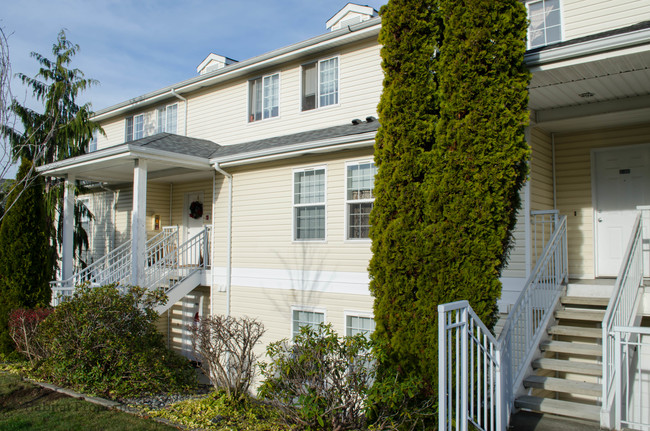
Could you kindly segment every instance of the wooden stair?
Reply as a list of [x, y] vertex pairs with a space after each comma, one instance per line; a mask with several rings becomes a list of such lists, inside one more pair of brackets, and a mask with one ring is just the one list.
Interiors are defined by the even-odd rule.
[[601, 343], [602, 333], [601, 324], [609, 298], [591, 297], [563, 296], [554, 315], [558, 322], [546, 328], [551, 340], [542, 342], [539, 347], [543, 355], [532, 363], [534, 374], [527, 376], [524, 380], [524, 387], [528, 389], [528, 395], [519, 397], [514, 401], [517, 408], [536, 412], [573, 417], [598, 422], [600, 418], [600, 398], [602, 390], [600, 379], [602, 375], [602, 347]]

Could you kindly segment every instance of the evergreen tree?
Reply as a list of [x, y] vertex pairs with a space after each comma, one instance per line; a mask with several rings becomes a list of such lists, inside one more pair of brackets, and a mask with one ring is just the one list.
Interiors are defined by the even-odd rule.
[[519, 201], [519, 191], [526, 177], [528, 150], [523, 130], [527, 122], [527, 87], [529, 76], [523, 65], [527, 21], [524, 7], [516, 0], [425, 0], [421, 1], [391, 0], [382, 10], [382, 27], [380, 38], [385, 77], [383, 94], [378, 108], [381, 126], [376, 139], [375, 162], [378, 167], [371, 232], [373, 256], [369, 267], [377, 328], [374, 335], [382, 355], [378, 384], [388, 386], [393, 382], [420, 382], [415, 402], [437, 401], [438, 349], [437, 304], [466, 298], [488, 325], [493, 324], [501, 289], [499, 277], [506, 260]]
[[[35, 77], [18, 74], [20, 79], [31, 91], [34, 98], [43, 104], [42, 112], [33, 110], [14, 99], [10, 107], [11, 113], [20, 121], [21, 129], [2, 124], [0, 131], [10, 142], [13, 157], [17, 159], [23, 157], [31, 160], [35, 167], [84, 154], [86, 151], [95, 131], [103, 132], [98, 123], [89, 120], [93, 114], [90, 104], [78, 105], [77, 100], [80, 93], [97, 82], [86, 78], [81, 70], [69, 67], [79, 47], [68, 40], [63, 30], [52, 48], [53, 60], [33, 51], [31, 55], [41, 65]], [[62, 240], [62, 218], [56, 215], [61, 212], [64, 192], [62, 180], [45, 177], [46, 208], [48, 221], [54, 228], [50, 232], [53, 249], [57, 250]], [[81, 214], [92, 217], [87, 208], [77, 201], [75, 209], [75, 220], [74, 245], [75, 252], [78, 257], [88, 244], [87, 235], [80, 224]], [[76, 188], [75, 195], [81, 190]], [[58, 218], [59, 224], [54, 226]]]
[[430, 367], [426, 364], [436, 361], [436, 353], [427, 351], [427, 344], [437, 330], [435, 323], [435, 308], [428, 308], [431, 304], [426, 296], [431, 294], [428, 275], [431, 264], [431, 218], [426, 212], [426, 197], [424, 181], [431, 164], [428, 154], [435, 144], [435, 129], [439, 114], [439, 105], [436, 93], [438, 78], [436, 74], [442, 27], [436, 0], [392, 0], [381, 9], [382, 27], [379, 37], [384, 75], [384, 87], [378, 109], [381, 126], [377, 134], [375, 148], [375, 163], [378, 168], [374, 192], [376, 197], [371, 215], [372, 256], [369, 267], [371, 278], [370, 289], [375, 298], [374, 309], [376, 328], [373, 336], [383, 355], [380, 359], [379, 377], [375, 386], [379, 404], [382, 404], [382, 393], [386, 393], [395, 381], [404, 382], [413, 377], [422, 383], [421, 391], [416, 397], [416, 402], [433, 394], [435, 381], [423, 370]]
[[33, 166], [30, 160], [23, 158], [18, 173], [15, 186], [9, 195], [7, 203], [9, 210], [0, 227], [0, 353], [7, 353], [13, 350], [13, 344], [8, 333], [8, 316], [12, 309], [19, 308], [31, 308], [48, 305], [51, 298], [51, 290], [49, 284], [52, 278], [51, 249], [49, 243], [49, 234], [50, 226], [47, 222], [43, 191], [43, 178], [32, 175]]

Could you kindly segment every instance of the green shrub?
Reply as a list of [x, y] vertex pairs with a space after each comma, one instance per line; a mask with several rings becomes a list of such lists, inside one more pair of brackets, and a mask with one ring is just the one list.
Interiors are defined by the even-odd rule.
[[43, 321], [39, 332], [46, 351], [45, 360], [33, 371], [39, 376], [55, 383], [73, 387], [86, 392], [117, 397], [178, 390], [196, 384], [196, 378], [188, 361], [166, 348], [162, 336], [156, 329], [154, 324], [158, 317], [153, 307], [165, 297], [157, 292], [149, 292], [139, 287], [118, 288], [113, 285], [94, 288], [83, 286], [78, 287], [71, 298], [55, 308], [54, 312]]
[[214, 392], [203, 398], [182, 401], [164, 409], [146, 412], [151, 416], [164, 418], [192, 429], [236, 430], [259, 431], [279, 431], [287, 429], [278, 416], [275, 410], [263, 404], [244, 394], [233, 398], [224, 392]]
[[332, 430], [365, 429], [365, 421], [366, 395], [375, 376], [375, 362], [372, 357], [369, 340], [362, 335], [341, 337], [328, 325], [321, 324], [318, 328], [303, 326], [300, 333], [291, 341], [284, 340], [270, 344], [266, 351], [272, 362], [261, 365], [262, 375], [265, 379], [258, 394], [276, 407], [286, 422], [310, 430]]

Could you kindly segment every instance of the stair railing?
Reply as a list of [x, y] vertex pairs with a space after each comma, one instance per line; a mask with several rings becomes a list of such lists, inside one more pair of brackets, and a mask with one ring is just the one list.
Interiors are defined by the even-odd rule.
[[502, 400], [504, 380], [502, 376], [501, 350], [497, 341], [473, 310], [466, 300], [438, 305], [439, 323], [439, 429], [445, 431], [451, 430], [455, 422], [456, 428], [466, 430], [469, 421], [479, 429], [500, 431], [505, 429], [507, 418]]
[[169, 276], [177, 268], [178, 252], [179, 245], [178, 240], [178, 227], [164, 227], [162, 232], [157, 236], [155, 241], [148, 245], [145, 254], [145, 275], [144, 286], [148, 288], [153, 288], [159, 286], [162, 281], [169, 278]]
[[616, 342], [613, 328], [634, 326], [636, 315], [642, 294], [643, 276], [643, 242], [641, 214], [638, 214], [635, 220], [626, 251], [602, 324], [602, 345], [603, 351], [602, 356], [603, 378], [602, 409], [601, 424], [607, 426], [611, 420], [610, 413], [613, 405], [618, 410], [621, 405], [614, 405], [615, 382], [617, 374], [621, 368], [621, 364], [616, 362]]
[[[511, 310], [498, 340], [491, 335], [466, 301], [439, 305], [439, 425], [441, 429], [451, 429], [455, 414], [456, 429], [466, 430], [469, 421], [480, 430], [504, 430], [514, 406], [515, 392], [521, 385], [554, 310], [568, 280], [567, 232], [566, 216], [560, 216], [553, 232], [538, 260], [517, 301]], [[484, 367], [481, 376], [477, 381], [488, 378], [476, 387], [474, 370], [479, 363]], [[484, 413], [480, 416], [474, 413], [477, 406], [482, 406]], [[482, 360], [474, 362], [482, 354]]]

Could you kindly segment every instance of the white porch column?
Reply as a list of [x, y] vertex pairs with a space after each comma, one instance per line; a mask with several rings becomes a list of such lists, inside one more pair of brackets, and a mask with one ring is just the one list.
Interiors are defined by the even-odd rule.
[[74, 251], [73, 247], [74, 225], [74, 191], [75, 177], [71, 175], [68, 175], [65, 181], [64, 190], [63, 215], [63, 224], [62, 261], [61, 276], [62, 280], [66, 280], [73, 276]]
[[134, 168], [133, 193], [133, 201], [131, 223], [132, 251], [132, 284], [142, 286], [144, 282], [145, 259], [146, 237], [146, 199], [147, 177], [147, 164], [146, 160], [136, 158]]

